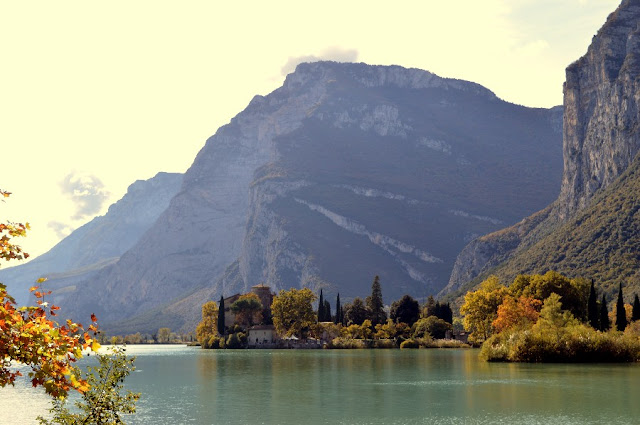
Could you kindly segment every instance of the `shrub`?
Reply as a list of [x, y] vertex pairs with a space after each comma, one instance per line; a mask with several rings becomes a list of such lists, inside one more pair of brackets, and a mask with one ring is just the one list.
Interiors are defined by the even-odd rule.
[[403, 349], [412, 349], [419, 348], [420, 346], [419, 342], [417, 340], [413, 339], [409, 339], [404, 341], [400, 344], [400, 348]]

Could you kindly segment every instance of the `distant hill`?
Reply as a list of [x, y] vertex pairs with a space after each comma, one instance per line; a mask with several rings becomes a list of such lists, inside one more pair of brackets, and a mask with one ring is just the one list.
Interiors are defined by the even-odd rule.
[[73, 232], [46, 253], [25, 264], [5, 269], [0, 269], [0, 282], [7, 284], [9, 291], [19, 304], [23, 305], [27, 303], [29, 298], [28, 288], [40, 277], [48, 277], [47, 289], [55, 289], [58, 301], [65, 293], [75, 289], [75, 285], [88, 280], [93, 273], [107, 265], [115, 263], [122, 254], [132, 247], [151, 226], [168, 205], [170, 200], [179, 190], [182, 180], [182, 174], [158, 173], [154, 178], [144, 181], [137, 181], [131, 185], [123, 198], [111, 206], [104, 216], [97, 217]]
[[438, 292], [446, 283], [457, 254], [469, 240], [514, 222], [550, 203], [558, 194], [561, 176], [561, 136], [562, 108], [533, 109], [504, 102], [484, 87], [469, 82], [438, 77], [430, 72], [393, 66], [322, 62], [299, 65], [280, 88], [266, 96], [256, 96], [246, 108], [208, 140], [185, 175], [182, 188], [153, 226], [141, 239], [116, 262], [95, 272], [82, 291], [69, 292], [62, 306], [79, 318], [95, 310], [104, 325], [123, 331], [155, 331], [161, 325], [177, 330], [193, 330], [203, 302], [246, 290], [261, 281], [276, 290], [305, 286], [333, 298], [339, 291], [343, 300], [368, 294], [374, 274], [380, 275], [386, 303], [407, 293], [420, 297]]
[[498, 274], [508, 283], [518, 273], [542, 273], [554, 269], [572, 277], [593, 278], [600, 289], [611, 296], [619, 283], [629, 288], [625, 295], [631, 299], [634, 292], [640, 292], [640, 254], [638, 200], [640, 186], [638, 171], [640, 144], [640, 111], [639, 104], [640, 82], [640, 0], [625, 0], [601, 28], [584, 56], [567, 68], [567, 78], [564, 88], [564, 171], [560, 197], [546, 208], [513, 226], [479, 238], [470, 243], [457, 258], [449, 284], [441, 293], [461, 295], [489, 274]]

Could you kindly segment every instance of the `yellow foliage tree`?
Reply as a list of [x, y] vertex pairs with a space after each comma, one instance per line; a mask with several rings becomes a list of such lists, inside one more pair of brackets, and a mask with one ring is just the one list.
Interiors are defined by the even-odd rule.
[[465, 295], [465, 301], [460, 310], [461, 313], [464, 317], [464, 326], [467, 331], [471, 332], [470, 337], [471, 340], [477, 342], [486, 340], [493, 333], [493, 323], [497, 316], [499, 307], [508, 293], [508, 289], [500, 283], [496, 276], [491, 276], [483, 282], [478, 290], [474, 292], [470, 292]]
[[199, 343], [203, 346], [208, 345], [210, 339], [218, 334], [217, 327], [218, 313], [219, 311], [217, 303], [210, 301], [202, 305], [202, 321], [197, 325], [196, 332], [196, 337]]
[[274, 299], [271, 308], [274, 326], [279, 334], [285, 336], [290, 336], [294, 335], [301, 336], [303, 330], [311, 327], [316, 321], [316, 316], [313, 310], [312, 304], [316, 299], [316, 295], [307, 288], [299, 289], [291, 288], [293, 289], [281, 291]]

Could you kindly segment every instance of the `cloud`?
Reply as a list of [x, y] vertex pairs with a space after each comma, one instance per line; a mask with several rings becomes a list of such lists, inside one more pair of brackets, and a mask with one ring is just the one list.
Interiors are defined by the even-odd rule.
[[294, 71], [297, 65], [304, 62], [315, 62], [325, 60], [330, 60], [340, 62], [356, 62], [360, 53], [355, 49], [344, 49], [337, 46], [333, 46], [324, 50], [318, 55], [306, 55], [293, 57], [289, 57], [286, 63], [281, 69], [282, 75], [286, 75]]
[[59, 239], [62, 239], [69, 235], [74, 229], [70, 226], [64, 223], [56, 221], [52, 221], [48, 222], [47, 227], [48, 227], [54, 231]]
[[80, 220], [95, 215], [100, 212], [104, 203], [109, 199], [110, 193], [105, 189], [103, 184], [100, 179], [92, 175], [73, 172], [66, 176], [60, 184], [63, 194], [69, 198], [74, 202], [76, 209], [75, 215], [71, 218], [74, 220]]

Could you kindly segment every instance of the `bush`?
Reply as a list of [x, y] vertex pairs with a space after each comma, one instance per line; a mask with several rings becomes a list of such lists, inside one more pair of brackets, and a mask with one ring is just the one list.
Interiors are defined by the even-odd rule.
[[395, 340], [391, 339], [378, 339], [380, 340], [375, 340], [373, 344], [373, 348], [389, 349], [390, 348], [397, 348], [397, 346]]
[[449, 323], [435, 316], [431, 316], [419, 320], [415, 323], [413, 334], [414, 338], [421, 338], [426, 336], [430, 336], [436, 339], [441, 339], [445, 338], [445, 335], [448, 330], [452, 330], [452, 325]]
[[228, 336], [226, 343], [226, 348], [233, 349], [243, 348], [242, 347], [242, 343], [239, 334], [241, 333], [234, 333]]
[[409, 339], [404, 341], [400, 344], [400, 349], [412, 349], [419, 348], [420, 346], [419, 342], [417, 340], [413, 339]]
[[333, 339], [330, 344], [328, 348], [339, 349], [361, 349], [370, 348], [368, 341], [360, 339], [356, 339], [339, 337]]

